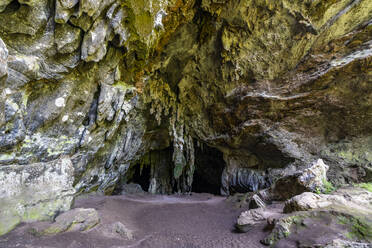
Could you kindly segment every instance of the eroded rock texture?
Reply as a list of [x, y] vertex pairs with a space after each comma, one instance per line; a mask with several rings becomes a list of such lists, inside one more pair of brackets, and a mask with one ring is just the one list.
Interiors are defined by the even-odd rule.
[[[372, 3], [368, 0], [313, 1], [217, 0], [153, 0], [149, 1], [115, 0], [39, 0], [27, 1], [15, 0], [0, 2], [0, 165], [12, 168], [21, 165], [25, 168], [34, 163], [47, 163], [65, 155], [70, 155], [74, 169], [74, 187], [79, 192], [101, 191], [109, 194], [120, 189], [122, 184], [136, 182], [133, 176], [147, 169], [148, 191], [156, 193], [186, 192], [192, 190], [194, 175], [199, 160], [209, 164], [199, 166], [207, 174], [217, 166], [227, 185], [237, 185], [237, 191], [258, 190], [267, 187], [280, 177], [308, 167], [321, 157], [329, 167], [328, 178], [335, 183], [347, 183], [372, 180], [372, 77], [371, 73], [372, 37]], [[203, 148], [214, 150], [203, 154]], [[218, 185], [213, 178], [210, 184]]]

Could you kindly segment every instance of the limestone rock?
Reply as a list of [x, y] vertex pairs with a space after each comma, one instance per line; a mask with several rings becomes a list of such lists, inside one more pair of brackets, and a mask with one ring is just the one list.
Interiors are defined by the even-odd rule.
[[285, 176], [277, 180], [274, 185], [270, 188], [270, 192], [272, 199], [281, 200], [285, 200], [302, 193], [306, 191], [314, 191], [317, 189], [322, 189], [323, 185], [327, 180], [326, 173], [328, 169], [328, 166], [324, 164], [323, 159], [319, 159], [311, 165], [311, 166], [301, 171], [297, 171], [296, 173]]
[[322, 159], [318, 159], [311, 167], [304, 170], [302, 174], [298, 179], [300, 183], [306, 187], [308, 189], [312, 191], [316, 190], [318, 188], [322, 188], [325, 181], [327, 181], [327, 177], [326, 174], [329, 168], [323, 161]]
[[0, 3], [0, 12], [4, 11], [7, 6], [12, 0], [1, 0]]
[[18, 55], [19, 54], [9, 55], [9, 59], [8, 63], [9, 67], [25, 76], [30, 80], [35, 80], [40, 78], [40, 59], [36, 56], [31, 56], [33, 55], [28, 56]]
[[242, 212], [238, 218], [235, 226], [238, 231], [241, 232], [249, 232], [253, 226], [258, 224], [267, 223], [268, 225], [272, 225], [276, 223], [276, 220], [280, 218], [282, 213], [278, 213], [276, 209], [266, 208], [255, 208], [257, 209], [253, 209], [246, 211]]
[[258, 196], [260, 195], [254, 194], [251, 199], [249, 203], [249, 208], [251, 209], [260, 208], [264, 208], [266, 207], [266, 203]]
[[134, 238], [134, 232], [124, 225], [123, 223], [119, 222], [114, 222], [114, 223], [102, 225], [103, 226], [98, 227], [98, 231], [102, 233], [103, 233], [104, 236], [111, 238], [120, 238], [124, 239], [131, 240]]
[[88, 209], [80, 208], [76, 208], [63, 213], [57, 216], [54, 222], [50, 224], [45, 228], [36, 231], [38, 234], [49, 235], [55, 234], [63, 232], [85, 231], [90, 229], [97, 225], [100, 221], [99, 214], [95, 209], [87, 208]]
[[372, 246], [372, 244], [357, 242], [348, 241], [339, 239], [336, 239], [332, 241], [332, 243], [326, 245], [325, 248], [371, 248]]
[[223, 172], [222, 176], [222, 180], [221, 195], [227, 195], [238, 192], [240, 193], [252, 191], [256, 191], [270, 186], [270, 182], [261, 173], [248, 168], [226, 168]]
[[250, 210], [248, 211], [242, 212], [238, 218], [236, 227], [239, 231], [244, 232], [248, 232], [252, 226], [258, 223], [263, 222], [271, 215], [267, 214], [264, 209], [260, 208], [257, 209]]
[[261, 241], [262, 244], [271, 246], [273, 245], [280, 240], [289, 236], [291, 232], [291, 226], [297, 221], [296, 217], [295, 217], [289, 216], [291, 217], [285, 217], [281, 218], [277, 221], [276, 221], [273, 229], [269, 235]]
[[296, 211], [307, 211], [321, 209], [335, 209], [340, 211], [351, 212], [358, 212], [362, 214], [372, 214], [372, 193], [365, 190], [353, 188], [345, 188], [337, 191], [330, 195], [322, 194], [317, 194], [309, 192], [305, 192], [290, 199], [285, 202], [284, 212], [289, 213]]
[[129, 183], [130, 184], [126, 184], [122, 185], [120, 194], [124, 195], [125, 194], [132, 194], [145, 193], [145, 192], [139, 184]]
[[75, 28], [67, 24], [63, 25], [58, 25], [57, 23], [56, 28], [54, 36], [55, 34], [55, 44], [56, 42], [58, 52], [63, 54], [67, 53], [71, 53], [77, 50], [79, 47], [81, 43], [81, 31], [79, 28]]
[[81, 58], [87, 62], [92, 61], [98, 62], [106, 55], [107, 49], [107, 45], [109, 33], [109, 27], [105, 20], [97, 20], [87, 34], [85, 34], [83, 41]]
[[68, 210], [71, 206], [75, 190], [73, 187], [74, 173], [74, 169], [69, 157], [63, 157], [52, 162], [23, 165], [0, 166], [0, 171], [0, 220], [0, 234], [3, 234], [11, 230], [18, 223], [24, 221], [24, 222], [49, 219], [55, 215], [56, 212]]
[[[219, 156], [210, 155], [216, 163], [207, 163], [207, 172], [223, 165], [226, 169], [222, 176], [213, 174], [213, 182], [222, 185], [222, 194], [255, 191], [264, 202], [276, 199], [285, 200], [295, 195], [321, 187], [325, 166], [320, 163], [312, 169], [306, 170], [316, 159], [322, 158], [329, 167], [327, 178], [335, 184], [371, 181], [371, 158], [372, 135], [370, 67], [372, 45], [370, 39], [371, 4], [369, 0], [351, 1], [259, 1], [185, 0], [181, 1], [91, 0], [27, 0], [13, 1], [1, 0], [0, 5], [0, 36], [8, 50], [6, 63], [0, 59], [1, 70], [0, 101], [0, 167], [52, 162], [62, 155], [69, 155], [75, 168], [75, 187], [80, 192], [100, 191], [109, 194], [134, 178], [127, 165], [139, 166], [143, 164], [150, 167], [151, 193], [187, 192], [191, 190], [199, 154], [195, 151], [198, 143], [216, 150]], [[267, 198], [261, 193], [273, 183], [277, 182], [275, 187], [265, 190]]]
[[8, 68], [7, 67], [8, 54], [8, 50], [6, 46], [3, 41], [3, 40], [0, 39], [0, 79], [1, 79], [7, 75]]

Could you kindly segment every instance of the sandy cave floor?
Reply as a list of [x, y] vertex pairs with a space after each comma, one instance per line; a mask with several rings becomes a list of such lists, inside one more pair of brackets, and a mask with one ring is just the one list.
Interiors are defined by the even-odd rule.
[[[263, 229], [266, 224], [258, 225], [247, 233], [235, 233], [234, 225], [239, 214], [246, 209], [234, 207], [225, 197], [194, 193], [190, 195], [172, 196], [154, 195], [91, 196], [76, 200], [74, 207], [95, 208], [100, 215], [101, 223], [89, 231], [81, 232], [70, 232], [49, 236], [36, 237], [30, 233], [30, 224], [22, 224], [10, 233], [0, 238], [0, 248], [6, 248], [53, 248], [137, 248], [220, 248], [238, 248], [243, 247], [247, 248], [264, 247], [259, 241], [269, 233]], [[119, 238], [107, 237], [100, 232], [99, 226], [112, 223], [121, 221], [128, 228], [134, 231], [134, 238], [130, 240]]]

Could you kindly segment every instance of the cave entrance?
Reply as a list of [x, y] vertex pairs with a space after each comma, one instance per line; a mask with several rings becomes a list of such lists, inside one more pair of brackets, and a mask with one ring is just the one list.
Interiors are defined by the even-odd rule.
[[145, 166], [147, 165], [141, 167], [138, 163], [135, 167], [134, 165], [134, 173], [130, 180], [127, 182], [130, 183], [139, 184], [144, 191], [148, 192], [148, 191], [150, 184], [151, 170], [150, 166]]
[[225, 167], [225, 162], [223, 158], [223, 153], [217, 149], [203, 144], [199, 146], [195, 146], [195, 169], [193, 177], [192, 192], [201, 193], [209, 193], [219, 195], [221, 186], [221, 179], [222, 173]]

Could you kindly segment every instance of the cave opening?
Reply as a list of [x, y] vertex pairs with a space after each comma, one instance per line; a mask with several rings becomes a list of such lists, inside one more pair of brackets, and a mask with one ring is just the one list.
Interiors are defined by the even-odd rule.
[[192, 192], [199, 193], [210, 193], [216, 195], [220, 195], [221, 183], [221, 179], [222, 173], [226, 165], [223, 157], [223, 153], [217, 149], [206, 145], [202, 144], [199, 146], [195, 146], [195, 169], [193, 177]]
[[134, 166], [134, 171], [133, 175], [129, 181], [127, 182], [130, 183], [137, 184], [141, 186], [142, 190], [148, 192], [149, 186], [150, 186], [151, 170], [150, 166], [143, 166], [138, 165]]

